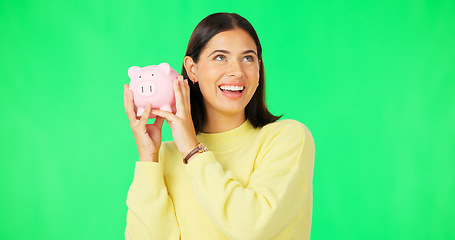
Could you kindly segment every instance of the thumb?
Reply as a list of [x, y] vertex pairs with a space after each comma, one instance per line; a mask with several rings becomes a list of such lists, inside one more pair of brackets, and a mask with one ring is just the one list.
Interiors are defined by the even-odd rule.
[[154, 123], [152, 124], [158, 127], [160, 129], [162, 129], [163, 121], [164, 123], [164, 118], [159, 116], [157, 116]]

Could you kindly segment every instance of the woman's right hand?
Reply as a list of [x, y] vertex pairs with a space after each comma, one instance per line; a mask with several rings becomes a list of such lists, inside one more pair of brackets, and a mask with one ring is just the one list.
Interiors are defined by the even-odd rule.
[[136, 143], [138, 150], [139, 157], [139, 161], [149, 161], [158, 162], [158, 153], [160, 148], [161, 142], [161, 131], [164, 118], [157, 116], [155, 122], [152, 124], [147, 124], [148, 117], [151, 111], [151, 104], [147, 103], [145, 110], [141, 117], [136, 117], [136, 110], [133, 101], [134, 96], [132, 91], [129, 88], [128, 84], [124, 84], [124, 106]]

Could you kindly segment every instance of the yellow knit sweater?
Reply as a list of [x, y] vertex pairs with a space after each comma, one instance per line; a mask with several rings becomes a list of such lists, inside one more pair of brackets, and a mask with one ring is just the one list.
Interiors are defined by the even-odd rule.
[[209, 151], [195, 156], [188, 165], [183, 164], [181, 155], [173, 142], [163, 143], [160, 150], [160, 163], [137, 162], [133, 182], [129, 190], [127, 198], [128, 213], [125, 239], [172, 239], [193, 240], [244, 239], [248, 240], [259, 239], [309, 239], [310, 235], [312, 208], [312, 185], [314, 158], [314, 143], [310, 131], [299, 122], [291, 120], [282, 120], [256, 129], [247, 121], [237, 128], [226, 132], [214, 134], [198, 134], [197, 139], [208, 147]]

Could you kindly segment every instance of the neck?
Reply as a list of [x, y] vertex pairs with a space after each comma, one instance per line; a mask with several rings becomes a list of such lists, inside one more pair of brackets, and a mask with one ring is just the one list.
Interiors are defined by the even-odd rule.
[[242, 125], [245, 121], [246, 120], [244, 111], [231, 115], [225, 115], [217, 113], [207, 113], [207, 123], [205, 127], [203, 132], [206, 133], [216, 133], [225, 132], [236, 128]]

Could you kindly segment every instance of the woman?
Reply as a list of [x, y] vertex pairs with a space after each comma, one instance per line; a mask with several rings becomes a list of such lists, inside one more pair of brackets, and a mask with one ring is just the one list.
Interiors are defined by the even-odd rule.
[[[182, 69], [182, 76], [174, 82], [177, 114], [152, 109], [149, 103], [140, 119], [136, 119], [133, 101], [133, 94], [126, 84], [124, 94], [125, 108], [138, 148], [139, 160], [136, 164], [135, 175], [127, 197], [128, 212], [127, 216], [126, 239], [299, 239], [309, 239], [312, 209], [312, 182], [314, 155], [313, 139], [307, 128], [299, 122], [288, 120], [280, 121], [267, 110], [264, 98], [264, 72], [261, 47], [256, 32], [248, 21], [237, 14], [217, 13], [207, 17], [200, 22], [191, 36]], [[164, 118], [171, 128], [174, 141], [161, 144], [161, 129]], [[146, 124], [150, 112], [158, 116], [153, 124]]]

